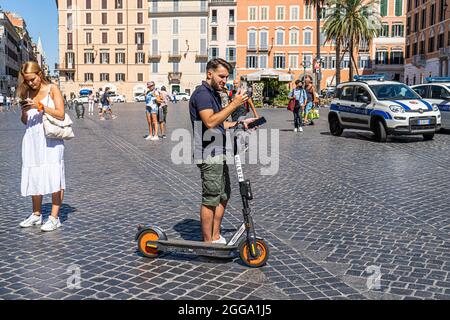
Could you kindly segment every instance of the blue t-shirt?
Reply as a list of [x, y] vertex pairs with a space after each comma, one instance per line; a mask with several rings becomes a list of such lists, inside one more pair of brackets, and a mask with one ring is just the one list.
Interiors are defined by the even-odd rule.
[[203, 81], [201, 86], [196, 89], [191, 96], [189, 103], [189, 108], [191, 121], [194, 133], [194, 160], [205, 160], [209, 155], [214, 156], [225, 154], [226, 150], [226, 137], [223, 122], [216, 127], [209, 130], [202, 121], [199, 113], [203, 110], [212, 109], [215, 114], [221, 111], [221, 98], [219, 93], [215, 90], [205, 81]]

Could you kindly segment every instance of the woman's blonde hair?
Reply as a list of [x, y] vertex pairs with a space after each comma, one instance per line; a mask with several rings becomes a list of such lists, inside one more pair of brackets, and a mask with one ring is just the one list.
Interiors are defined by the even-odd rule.
[[34, 73], [38, 76], [39, 76], [43, 84], [50, 84], [50, 81], [44, 74], [38, 63], [34, 61], [28, 61], [23, 64], [22, 65], [19, 73], [18, 84], [18, 88], [17, 92], [18, 96], [22, 99], [24, 99], [27, 92], [30, 88], [28, 84], [25, 82], [24, 77], [25, 74], [29, 74]]

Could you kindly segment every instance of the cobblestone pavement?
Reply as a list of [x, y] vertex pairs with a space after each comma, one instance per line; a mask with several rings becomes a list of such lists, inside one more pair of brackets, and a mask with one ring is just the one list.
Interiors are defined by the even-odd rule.
[[[254, 199], [251, 203], [258, 234], [269, 242], [271, 256], [267, 265], [259, 269], [248, 269], [235, 258], [231, 262], [170, 253], [152, 261], [138, 254], [134, 237], [138, 223], [156, 223], [171, 237], [200, 240], [198, 216], [201, 186], [196, 165], [173, 165], [169, 156], [177, 142], [168, 140], [154, 142], [144, 140], [146, 125], [142, 104], [119, 104], [114, 108], [120, 118], [113, 121], [99, 121], [97, 116], [75, 121], [76, 139], [67, 142], [65, 155], [67, 188], [65, 203], [61, 212], [63, 227], [52, 233], [42, 233], [38, 228], [20, 229], [18, 223], [31, 212], [31, 199], [20, 197], [21, 141], [24, 130], [17, 113], [0, 113], [0, 299], [396, 299], [450, 299], [450, 209], [449, 134], [437, 134], [434, 140], [425, 142], [419, 137], [395, 138], [384, 144], [373, 142], [370, 133], [350, 131], [339, 137], [329, 135], [325, 109], [316, 125], [306, 127], [303, 133], [292, 133], [293, 122], [290, 113], [284, 110], [260, 110], [269, 121], [266, 128], [279, 129], [280, 162], [277, 175], [261, 175], [261, 165], [248, 164], [243, 169], [252, 183]], [[229, 238], [241, 221], [241, 207], [234, 170], [231, 166], [233, 193], [223, 226], [225, 237]], [[186, 102], [170, 106], [168, 127], [170, 133], [176, 128], [190, 129]], [[81, 289], [68, 286], [74, 269], [81, 271]], [[44, 197], [44, 215], [49, 215], [51, 198]]]

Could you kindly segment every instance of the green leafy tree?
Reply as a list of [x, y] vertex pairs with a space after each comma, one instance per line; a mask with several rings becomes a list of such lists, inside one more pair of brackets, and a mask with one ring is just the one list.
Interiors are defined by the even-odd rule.
[[[355, 48], [359, 48], [363, 44], [370, 46], [374, 38], [379, 36], [381, 29], [381, 18], [376, 10], [374, 10], [379, 2], [378, 0], [329, 0], [329, 4], [334, 8], [327, 17], [324, 26], [324, 30], [326, 37], [326, 41], [335, 41], [337, 47], [344, 47], [344, 53], [348, 51], [350, 55], [349, 76], [349, 80], [353, 80], [354, 66], [357, 71], [357, 64], [354, 56]], [[336, 74], [340, 73], [340, 66], [341, 58], [336, 59]]]

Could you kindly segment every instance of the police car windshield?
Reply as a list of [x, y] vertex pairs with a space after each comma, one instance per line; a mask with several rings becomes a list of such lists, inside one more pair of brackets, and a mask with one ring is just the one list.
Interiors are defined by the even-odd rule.
[[418, 99], [422, 98], [414, 91], [407, 86], [403, 84], [382, 84], [378, 85], [370, 85], [370, 87], [374, 93], [378, 100], [403, 100]]

